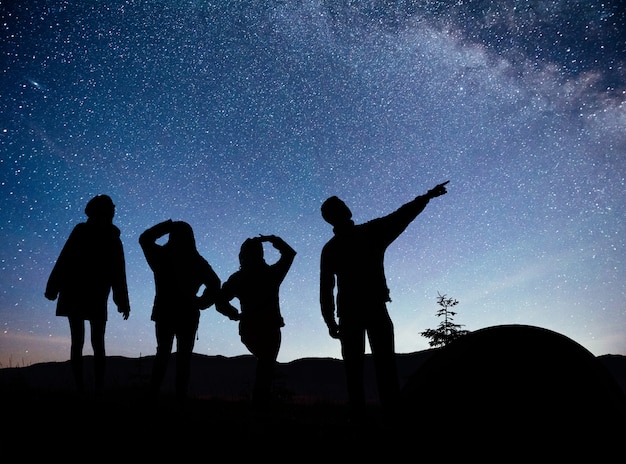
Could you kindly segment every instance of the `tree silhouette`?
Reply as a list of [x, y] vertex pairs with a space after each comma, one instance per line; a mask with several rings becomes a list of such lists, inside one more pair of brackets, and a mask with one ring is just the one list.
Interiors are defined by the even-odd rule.
[[441, 307], [436, 312], [437, 317], [444, 316], [443, 320], [436, 329], [427, 329], [419, 334], [429, 339], [429, 345], [432, 347], [440, 347], [445, 346], [454, 340], [470, 332], [467, 330], [462, 330], [463, 325], [453, 323], [453, 318], [457, 313], [450, 309], [460, 303], [455, 299], [442, 295], [438, 292], [437, 304]]

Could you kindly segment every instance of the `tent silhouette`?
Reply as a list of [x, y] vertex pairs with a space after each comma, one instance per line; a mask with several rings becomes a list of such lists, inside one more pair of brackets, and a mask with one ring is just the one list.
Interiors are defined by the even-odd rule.
[[522, 451], [552, 453], [561, 457], [569, 453], [580, 458], [582, 453], [597, 455], [598, 451], [615, 447], [616, 453], [626, 430], [626, 411], [624, 394], [613, 377], [595, 356], [571, 339], [550, 330], [526, 325], [501, 325], [478, 330], [460, 338], [435, 352], [407, 381], [401, 394], [399, 417], [405, 436], [420, 436], [433, 447], [456, 443], [466, 449]]

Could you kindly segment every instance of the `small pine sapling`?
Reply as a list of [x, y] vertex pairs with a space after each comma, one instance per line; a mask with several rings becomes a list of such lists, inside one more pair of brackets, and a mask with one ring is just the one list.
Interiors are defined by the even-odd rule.
[[463, 325], [454, 323], [453, 319], [456, 313], [450, 309], [454, 307], [460, 302], [455, 299], [442, 295], [438, 292], [437, 304], [441, 307], [436, 312], [437, 317], [443, 316], [443, 319], [436, 329], [428, 329], [420, 333], [424, 337], [429, 339], [429, 345], [432, 347], [441, 347], [445, 346], [454, 340], [470, 332], [467, 330], [462, 330]]

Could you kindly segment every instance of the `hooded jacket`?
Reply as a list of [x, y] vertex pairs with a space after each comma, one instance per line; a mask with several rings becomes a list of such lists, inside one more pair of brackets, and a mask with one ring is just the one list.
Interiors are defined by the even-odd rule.
[[56, 316], [80, 317], [84, 320], [107, 320], [107, 306], [109, 295], [112, 289], [114, 303], [117, 305], [119, 313], [129, 309], [129, 302], [123, 245], [120, 239], [120, 231], [114, 224], [99, 224], [91, 220], [75, 225], [64, 246], [49, 277], [46, 288], [46, 295], [58, 296]]

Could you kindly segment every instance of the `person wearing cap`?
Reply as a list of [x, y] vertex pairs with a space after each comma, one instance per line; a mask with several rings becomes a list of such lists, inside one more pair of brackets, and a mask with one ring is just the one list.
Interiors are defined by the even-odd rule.
[[320, 302], [322, 315], [331, 337], [340, 340], [346, 378], [350, 413], [355, 420], [360, 420], [364, 413], [365, 402], [364, 381], [365, 339], [367, 334], [375, 368], [379, 397], [382, 408], [389, 411], [395, 404], [399, 391], [399, 381], [396, 367], [393, 326], [386, 304], [391, 301], [384, 270], [384, 255], [388, 247], [424, 209], [431, 199], [446, 193], [445, 182], [436, 186], [425, 194], [417, 197], [386, 216], [358, 225], [352, 219], [352, 212], [344, 202], [335, 195], [322, 202], [321, 211], [323, 219], [333, 226], [334, 236], [323, 246], [320, 263]]
[[109, 195], [97, 195], [88, 202], [84, 210], [88, 221], [77, 224], [73, 229], [61, 251], [48, 279], [44, 297], [52, 301], [57, 300], [56, 315], [68, 318], [71, 338], [70, 362], [77, 390], [84, 391], [83, 366], [83, 351], [85, 336], [85, 321], [89, 321], [91, 345], [93, 349], [94, 375], [95, 391], [103, 389], [106, 363], [105, 338], [108, 299], [112, 290], [113, 301], [124, 320], [128, 319], [130, 311], [124, 251], [119, 228], [112, 223], [116, 207]]

